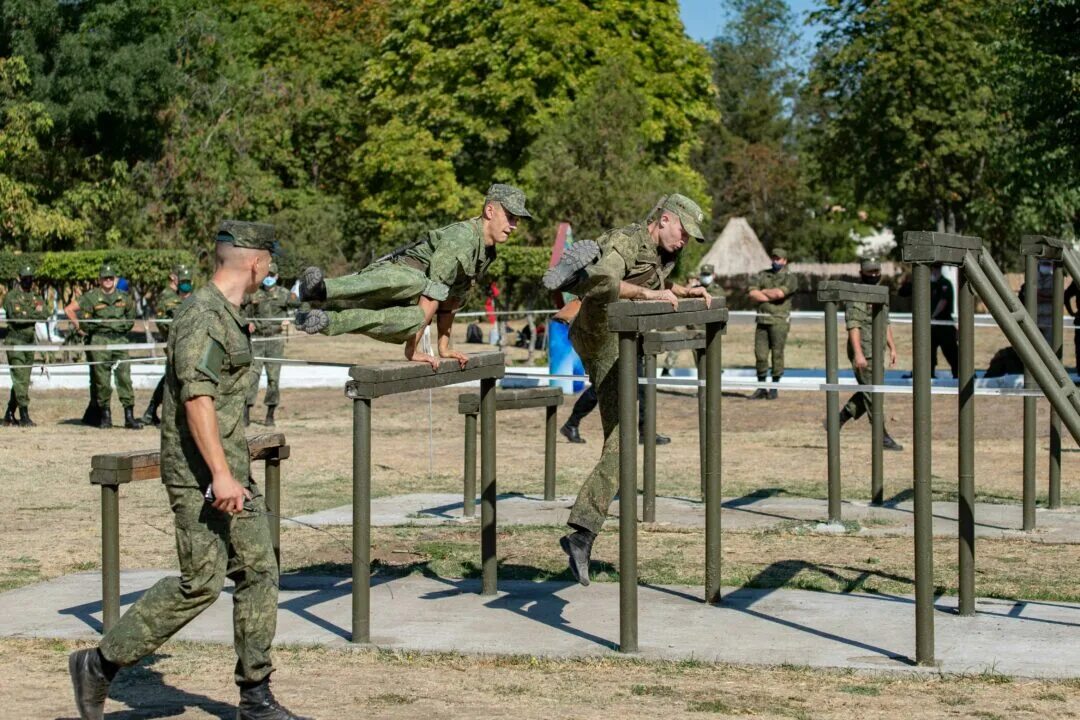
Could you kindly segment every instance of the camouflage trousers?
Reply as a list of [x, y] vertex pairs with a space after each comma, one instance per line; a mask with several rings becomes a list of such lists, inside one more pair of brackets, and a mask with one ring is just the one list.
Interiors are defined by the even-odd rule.
[[759, 378], [763, 378], [768, 375], [770, 368], [770, 350], [771, 352], [771, 369], [773, 378], [781, 378], [785, 370], [784, 359], [784, 350], [790, 325], [786, 322], [771, 324], [760, 323], [756, 325], [754, 347], [755, 351], [756, 373]]
[[160, 580], [136, 601], [102, 639], [100, 649], [105, 658], [118, 665], [129, 666], [151, 653], [216, 601], [227, 577], [234, 581], [233, 604], [234, 647], [238, 658], [235, 668], [235, 679], [238, 684], [260, 682], [273, 671], [270, 650], [276, 630], [278, 587], [278, 570], [272, 546], [264, 500], [253, 484], [249, 484], [256, 512], [243, 512], [235, 516], [216, 510], [205, 501], [198, 487], [166, 486], [174, 518], [176, 543], [181, 575]]
[[[90, 365], [91, 396], [96, 399], [100, 407], [105, 408], [110, 405], [112, 394], [112, 378], [115, 373], [117, 395], [123, 407], [134, 407], [135, 400], [131, 377], [130, 363], [125, 362], [130, 356], [127, 351], [110, 350], [104, 351], [92, 351], [88, 349], [86, 353], [89, 362], [102, 363]], [[96, 334], [90, 337], [89, 345], [121, 344], [127, 341], [125, 337]]]
[[576, 529], [582, 528], [598, 534], [601, 530], [618, 488], [619, 460], [619, 401], [618, 396], [619, 374], [617, 365], [618, 355], [618, 335], [610, 333], [595, 355], [581, 358], [596, 392], [604, 437], [604, 442], [600, 458], [580, 489], [567, 524]]
[[[872, 422], [872, 397], [870, 393], [860, 391], [852, 395], [848, 400], [843, 409], [850, 415], [852, 419], [857, 419], [866, 414], [870, 416]], [[852, 369], [859, 385], [872, 385], [872, 374], [870, 366], [862, 370], [857, 369], [852, 362]], [[866, 359], [870, 362], [870, 358]]]
[[[29, 391], [32, 367], [11, 367], [9, 371], [12, 384], [9, 401], [20, 407], [27, 407], [29, 403]], [[33, 332], [9, 331], [5, 342], [9, 345], [23, 345], [36, 343]], [[12, 366], [19, 365], [28, 366], [33, 364], [34, 352], [23, 352], [7, 351], [7, 363]]]
[[416, 303], [422, 294], [440, 300], [446, 298], [447, 287], [431, 281], [424, 272], [406, 265], [387, 261], [373, 264], [356, 274], [325, 280], [328, 302], [343, 301], [356, 305], [356, 308], [329, 312], [330, 324], [322, 333], [332, 336], [347, 333], [359, 333], [384, 342], [404, 342], [424, 327], [424, 314]]
[[[260, 379], [264, 367], [267, 375], [267, 388], [264, 398], [264, 405], [269, 406], [275, 406], [279, 404], [280, 398], [280, 383], [281, 363], [265, 362], [261, 360], [253, 360], [251, 366], [251, 386], [246, 399], [247, 405], [254, 405], [257, 400]], [[262, 339], [254, 345], [254, 352], [257, 357], [278, 358], [283, 358], [285, 353], [285, 338], [275, 337]]]

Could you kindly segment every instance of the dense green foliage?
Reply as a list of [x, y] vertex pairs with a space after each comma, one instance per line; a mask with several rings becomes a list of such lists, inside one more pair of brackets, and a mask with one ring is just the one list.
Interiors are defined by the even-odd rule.
[[69, 252], [18, 253], [0, 252], [0, 281], [6, 281], [17, 277], [20, 268], [27, 264], [32, 266], [38, 281], [57, 287], [96, 282], [102, 265], [108, 261], [120, 276], [137, 285], [148, 287], [160, 286], [167, 283], [169, 275], [176, 266], [182, 264], [192, 268], [197, 268], [196, 258], [189, 252], [181, 250], [135, 250], [113, 249]]

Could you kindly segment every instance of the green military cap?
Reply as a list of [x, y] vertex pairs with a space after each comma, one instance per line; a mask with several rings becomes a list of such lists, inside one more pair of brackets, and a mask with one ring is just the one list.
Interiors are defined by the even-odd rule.
[[216, 238], [217, 242], [228, 243], [240, 248], [262, 249], [270, 251], [274, 255], [281, 255], [280, 246], [276, 239], [274, 226], [270, 224], [233, 220], [223, 220], [219, 226]]
[[19, 268], [18, 275], [20, 278], [27, 277], [31, 277], [35, 275], [32, 265], [27, 263], [20, 266]]
[[779, 247], [774, 247], [770, 254], [770, 257], [775, 257], [783, 259], [787, 259], [788, 255], [786, 249]]
[[186, 280], [190, 281], [192, 278], [192, 273], [191, 269], [185, 266], [181, 265], [176, 268], [174, 272], [178, 280]]
[[110, 277], [114, 278], [118, 277], [118, 273], [115, 270], [113, 265], [109, 262], [105, 262], [101, 267], [99, 273], [99, 278], [106, 278]]
[[533, 218], [525, 206], [526, 199], [523, 191], [510, 185], [495, 183], [488, 190], [484, 202], [496, 201], [508, 212], [518, 217]]
[[275, 261], [269, 264], [269, 275], [278, 275], [278, 267]]
[[662, 209], [674, 212], [679, 218], [683, 227], [689, 234], [700, 242], [704, 242], [704, 236], [700, 225], [706, 220], [700, 207], [686, 196], [676, 193], [671, 193], [663, 202]]
[[879, 261], [875, 259], [869, 258], [861, 261], [860, 268], [860, 272], [862, 273], [881, 272], [881, 265]]
[[714, 270], [714, 266], [710, 264], [705, 264], [700, 267], [699, 274], [704, 275], [710, 275], [715, 274]]

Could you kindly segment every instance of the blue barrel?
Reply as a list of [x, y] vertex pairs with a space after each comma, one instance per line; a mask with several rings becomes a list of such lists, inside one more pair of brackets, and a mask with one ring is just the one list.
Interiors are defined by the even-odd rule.
[[[549, 372], [553, 375], [585, 375], [581, 360], [572, 346], [569, 337], [569, 326], [561, 322], [549, 322], [547, 326], [548, 340]], [[549, 385], [562, 387], [564, 394], [575, 394], [581, 392], [585, 386], [585, 381], [576, 381], [552, 379]]]

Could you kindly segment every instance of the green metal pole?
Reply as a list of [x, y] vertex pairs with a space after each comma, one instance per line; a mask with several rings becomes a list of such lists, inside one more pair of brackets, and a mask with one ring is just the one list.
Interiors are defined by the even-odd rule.
[[932, 415], [930, 365], [931, 339], [930, 270], [926, 264], [914, 264], [913, 269], [913, 353], [914, 477], [914, 503], [915, 525], [914, 532], [916, 604], [916, 662], [922, 666], [934, 663], [934, 628], [933, 605], [934, 601], [932, 524], [931, 427]]
[[[882, 505], [884, 496], [883, 481], [884, 402], [884, 396], [879, 392], [873, 392], [871, 396], [872, 458], [872, 472], [871, 487], [872, 503]], [[871, 380], [874, 385], [884, 384], [884, 358], [887, 346], [886, 337], [887, 330], [884, 304], [872, 304], [873, 355], [871, 359]]]
[[272, 544], [277, 562], [280, 570], [280, 480], [281, 460], [276, 457], [270, 457], [265, 460], [264, 478], [266, 507], [269, 512], [267, 519], [269, 524]]
[[[642, 430], [643, 436], [643, 521], [652, 523], [656, 521], [655, 505], [656, 499], [656, 385], [651, 382], [645, 387], [644, 398], [644, 421]], [[644, 359], [644, 372], [645, 378], [651, 381], [656, 378], [657, 356], [653, 354], [645, 354]]]
[[959, 275], [958, 321], [959, 325], [958, 366], [958, 463], [959, 575], [959, 615], [968, 616], [975, 614], [975, 518], [974, 514], [975, 492], [974, 481], [975, 395], [974, 338], [975, 332], [974, 294], [966, 271], [961, 269]]
[[706, 421], [707, 415], [706, 388], [702, 383], [706, 378], [706, 353], [702, 350], [696, 350], [697, 379], [699, 383], [697, 389], [698, 420], [699, 458], [700, 491], [703, 500], [706, 494], [706, 445]]
[[549, 501], [554, 501], [556, 492], [556, 454], [557, 406], [546, 406], [545, 443], [545, 469], [544, 500]]
[[[1050, 424], [1050, 452], [1048, 505], [1052, 509], [1059, 509], [1061, 504], [1061, 420], [1057, 413], [1051, 407]], [[1059, 359], [1063, 358], [1063, 347], [1064, 333], [1063, 326], [1064, 304], [1064, 272], [1061, 263], [1055, 261], [1053, 273], [1052, 308], [1052, 348]]]
[[370, 643], [370, 567], [371, 521], [370, 503], [371, 497], [371, 414], [372, 406], [370, 398], [354, 400], [353, 410], [353, 529], [352, 639], [353, 643]]
[[[1037, 414], [1036, 397], [1023, 397], [1023, 404], [1023, 531], [1035, 530], [1036, 476], [1036, 426]], [[1037, 258], [1028, 254], [1025, 258], [1025, 288], [1024, 303], [1028, 314], [1037, 328], [1038, 308], [1037, 293], [1038, 289]], [[1031, 389], [1035, 387], [1032, 371], [1025, 365], [1024, 380], [1024, 389]]]
[[119, 539], [119, 485], [103, 485], [101, 487], [102, 559], [102, 623], [104, 632], [108, 632], [120, 617]]
[[637, 420], [636, 416], [637, 382], [636, 356], [637, 352], [637, 334], [633, 332], [620, 332], [619, 337], [619, 387], [619, 488], [620, 508], [619, 531], [620, 621], [620, 651], [625, 652], [638, 652], [637, 560], [637, 493], [636, 476]]
[[[828, 519], [830, 523], [841, 523], [841, 513], [842, 491], [840, 469], [840, 452], [839, 395], [838, 391], [832, 390], [826, 392], [827, 461], [828, 465]], [[837, 302], [827, 300], [825, 307], [826, 382], [831, 385], [838, 384], [838, 347]]]
[[721, 572], [722, 548], [721, 541], [722, 477], [722, 393], [721, 389], [722, 369], [722, 324], [715, 322], [706, 324], [706, 407], [706, 551], [705, 574], [705, 603], [717, 604], [721, 603]]
[[463, 517], [470, 518], [475, 517], [476, 491], [476, 448], [477, 426], [477, 415], [470, 413], [465, 415], [464, 464], [463, 511]]
[[493, 595], [497, 593], [497, 530], [496, 507], [497, 496], [496, 479], [496, 406], [495, 379], [481, 379], [480, 398], [481, 452], [481, 529], [482, 595]]

